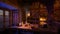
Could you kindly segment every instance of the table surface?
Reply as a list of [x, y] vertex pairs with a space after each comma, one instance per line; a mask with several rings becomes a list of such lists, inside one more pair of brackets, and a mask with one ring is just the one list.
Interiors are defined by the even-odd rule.
[[45, 28], [41, 28], [35, 29], [25, 27], [13, 26], [8, 28], [16, 29], [14, 28], [19, 29], [23, 29], [27, 30], [38, 31], [47, 31], [54, 32], [58, 32], [56, 31]]

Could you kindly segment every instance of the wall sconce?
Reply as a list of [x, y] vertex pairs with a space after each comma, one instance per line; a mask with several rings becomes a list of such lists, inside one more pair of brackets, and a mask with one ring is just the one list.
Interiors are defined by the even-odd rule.
[[27, 17], [30, 16], [30, 13], [27, 13]]

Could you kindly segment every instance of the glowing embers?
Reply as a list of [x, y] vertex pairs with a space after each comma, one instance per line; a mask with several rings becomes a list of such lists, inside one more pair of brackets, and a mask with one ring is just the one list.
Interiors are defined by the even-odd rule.
[[38, 23], [42, 26], [47, 25], [46, 20], [48, 19], [41, 17], [40, 19], [40, 23]]
[[46, 21], [46, 18], [41, 18], [38, 20], [42, 21]]
[[40, 22], [40, 26], [41, 24], [42, 26], [48, 23], [44, 22]]

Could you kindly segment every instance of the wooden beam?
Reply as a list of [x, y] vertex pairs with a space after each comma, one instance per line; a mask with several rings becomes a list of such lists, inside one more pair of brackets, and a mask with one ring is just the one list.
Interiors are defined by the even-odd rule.
[[11, 27], [13, 22], [13, 18], [12, 15], [13, 15], [12, 11], [9, 11], [9, 27]]
[[3, 27], [5, 30], [5, 11], [3, 9]]

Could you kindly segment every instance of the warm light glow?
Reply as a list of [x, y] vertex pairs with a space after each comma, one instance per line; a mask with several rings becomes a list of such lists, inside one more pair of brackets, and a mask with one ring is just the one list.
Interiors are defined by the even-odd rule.
[[[30, 24], [26, 22], [25, 25], [22, 21], [22, 23], [19, 23], [19, 27], [17, 28], [27, 29], [31, 29], [31, 25]], [[20, 27], [20, 25], [21, 25], [21, 26]]]
[[40, 25], [48, 24], [46, 22], [40, 22]]
[[40, 18], [40, 21], [46, 21], [46, 18]]
[[27, 16], [30, 16], [30, 13], [27, 13]]
[[18, 24], [21, 25], [24, 23], [22, 22], [20, 23]]

